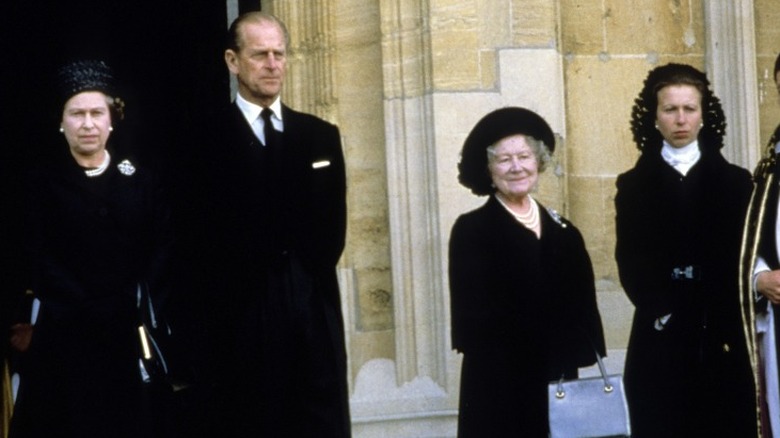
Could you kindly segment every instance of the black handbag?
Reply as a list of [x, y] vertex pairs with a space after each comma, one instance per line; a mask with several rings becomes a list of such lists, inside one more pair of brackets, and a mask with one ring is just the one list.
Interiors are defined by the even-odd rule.
[[622, 374], [608, 375], [601, 356], [594, 348], [601, 376], [569, 380], [562, 379], [549, 383], [548, 388], [549, 424], [551, 438], [631, 437], [631, 427], [627, 401], [624, 390]]
[[188, 387], [191, 383], [192, 378], [186, 371], [187, 367], [181, 345], [176, 341], [176, 337], [170, 323], [156, 313], [147, 284], [139, 283], [137, 287], [137, 300], [139, 321], [137, 327], [140, 344], [139, 370], [141, 379], [144, 383], [162, 385], [175, 392]]

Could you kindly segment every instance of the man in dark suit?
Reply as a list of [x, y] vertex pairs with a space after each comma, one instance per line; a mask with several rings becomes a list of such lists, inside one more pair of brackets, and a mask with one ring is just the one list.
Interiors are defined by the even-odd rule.
[[189, 224], [190, 241], [197, 240], [197, 253], [205, 255], [191, 274], [203, 278], [192, 283], [206, 291], [198, 313], [202, 317], [200, 331], [206, 344], [197, 346], [201, 359], [200, 368], [217, 389], [207, 412], [214, 417], [220, 436], [319, 437], [350, 437], [350, 428], [343, 321], [336, 272], [337, 263], [344, 248], [346, 228], [346, 180], [339, 128], [314, 116], [294, 111], [279, 101], [285, 75], [289, 41], [287, 30], [279, 19], [263, 12], [251, 12], [236, 19], [230, 28], [224, 60], [239, 84], [236, 99], [221, 113], [198, 125], [206, 131], [198, 139], [199, 148], [187, 154], [206, 154], [185, 165], [198, 173], [188, 180], [190, 195], [202, 207], [202, 222]]

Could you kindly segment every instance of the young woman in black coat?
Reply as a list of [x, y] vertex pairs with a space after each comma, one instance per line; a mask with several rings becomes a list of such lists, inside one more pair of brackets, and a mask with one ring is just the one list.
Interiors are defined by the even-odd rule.
[[574, 378], [579, 368], [596, 362], [595, 350], [605, 356], [604, 339], [596, 299], [592, 266], [580, 232], [568, 221], [552, 210], [547, 209], [530, 196], [556, 145], [552, 130], [540, 116], [526, 109], [509, 107], [494, 111], [478, 122], [464, 143], [459, 170], [459, 181], [477, 195], [490, 197], [483, 206], [459, 217], [452, 228], [449, 255], [453, 347], [463, 354], [458, 431], [458, 437], [548, 437], [547, 384], [563, 376]]
[[155, 180], [146, 168], [109, 145], [122, 114], [122, 103], [116, 96], [112, 70], [100, 61], [78, 61], [63, 67], [58, 76], [61, 108], [59, 129], [63, 136], [63, 155], [33, 170], [26, 199], [28, 206], [27, 241], [31, 270], [30, 285], [40, 305], [24, 367], [10, 437], [142, 437], [155, 436], [145, 426], [143, 371], [140, 366], [141, 344], [139, 335], [138, 298], [139, 285], [145, 285], [155, 294], [163, 289], [171, 238], [167, 208]]
[[649, 74], [632, 112], [632, 132], [641, 154], [634, 168], [618, 177], [615, 202], [617, 239], [616, 256], [621, 282], [635, 309], [625, 368], [625, 380], [634, 437], [755, 437], [754, 407], [750, 366], [747, 357], [739, 308], [738, 269], [743, 222], [751, 190], [750, 172], [727, 162], [721, 154], [726, 123], [719, 101], [711, 91], [705, 74], [688, 65], [668, 64], [654, 69]]

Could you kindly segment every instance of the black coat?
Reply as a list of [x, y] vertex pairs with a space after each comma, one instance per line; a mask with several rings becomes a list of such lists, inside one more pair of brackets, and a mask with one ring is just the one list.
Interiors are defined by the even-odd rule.
[[492, 195], [484, 206], [458, 217], [451, 231], [449, 258], [453, 347], [464, 354], [461, 382], [459, 423], [459, 437], [510, 436], [547, 437], [547, 384], [565, 374], [569, 378], [576, 376], [578, 367], [591, 365], [596, 361], [594, 349], [605, 355], [602, 326], [597, 306], [592, 266], [580, 232], [569, 222], [541, 208], [542, 233], [540, 238], [517, 222]]
[[104, 174], [89, 179], [71, 156], [33, 172], [26, 196], [28, 206], [26, 243], [31, 267], [31, 287], [41, 304], [29, 351], [25, 356], [21, 385], [12, 427], [14, 437], [35, 436], [69, 437], [100, 436], [134, 437], [150, 435], [143, 422], [141, 376], [139, 370], [140, 344], [136, 328], [138, 324], [136, 293], [139, 282], [147, 283], [159, 299], [164, 295], [172, 236], [168, 205], [155, 178], [147, 168], [132, 160], [134, 174], [121, 173], [117, 168], [124, 157], [114, 157]]
[[[206, 384], [216, 385], [217, 426], [222, 437], [264, 433], [268, 436], [349, 436], [349, 423], [344, 334], [336, 267], [344, 247], [346, 230], [346, 177], [338, 127], [313, 116], [282, 107], [284, 130], [276, 141], [282, 145], [274, 155], [255, 136], [235, 103], [211, 119], [191, 152], [181, 192], [188, 201], [178, 210], [186, 234], [183, 253], [196, 268], [184, 270], [186, 279], [192, 271], [201, 279], [180, 291], [178, 301], [188, 308], [194, 355]], [[227, 422], [235, 429], [225, 429]]]
[[[634, 168], [618, 177], [615, 202], [617, 238], [616, 256], [621, 282], [635, 309], [625, 368], [626, 389], [630, 404], [634, 437], [716, 436], [731, 437], [752, 436], [752, 388], [739, 309], [738, 268], [743, 222], [751, 190], [750, 173], [725, 161], [719, 151], [701, 145], [702, 156], [685, 177], [663, 161], [658, 147], [644, 151]], [[693, 265], [692, 279], [674, 278], [673, 271]], [[670, 314], [669, 319], [664, 326], [656, 319]]]

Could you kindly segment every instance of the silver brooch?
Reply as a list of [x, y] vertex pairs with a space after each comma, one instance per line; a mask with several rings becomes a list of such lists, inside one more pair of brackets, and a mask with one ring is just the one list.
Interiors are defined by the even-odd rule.
[[121, 173], [127, 176], [131, 176], [135, 173], [136, 169], [133, 165], [129, 160], [123, 160], [123, 161], [119, 163], [117, 167]]
[[563, 228], [567, 227], [566, 223], [564, 223], [559, 213], [555, 210], [551, 208], [547, 208], [547, 210], [552, 219], [557, 223]]

